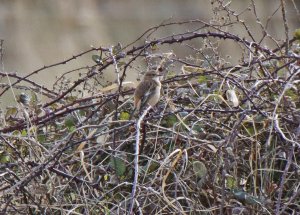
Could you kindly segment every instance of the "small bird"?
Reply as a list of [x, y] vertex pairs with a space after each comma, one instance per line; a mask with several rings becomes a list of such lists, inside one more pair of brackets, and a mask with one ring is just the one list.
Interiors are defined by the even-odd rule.
[[156, 105], [160, 98], [161, 84], [160, 79], [159, 81], [159, 76], [161, 76], [156, 70], [152, 69], [148, 71], [147, 71], [144, 76], [142, 81], [140, 82], [135, 90], [134, 95], [134, 110], [132, 114], [133, 115], [136, 109], [137, 110], [142, 110], [147, 106], [145, 105], [149, 105], [153, 108]]

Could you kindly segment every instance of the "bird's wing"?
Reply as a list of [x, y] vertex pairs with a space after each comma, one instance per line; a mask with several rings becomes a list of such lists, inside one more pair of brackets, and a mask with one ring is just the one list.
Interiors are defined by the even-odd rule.
[[140, 107], [142, 108], [146, 106], [148, 102], [150, 97], [155, 93], [155, 88], [157, 87], [157, 83], [154, 81], [150, 81], [148, 82], [144, 84], [146, 85], [144, 85], [142, 90], [144, 91], [144, 94], [141, 99], [141, 103]]

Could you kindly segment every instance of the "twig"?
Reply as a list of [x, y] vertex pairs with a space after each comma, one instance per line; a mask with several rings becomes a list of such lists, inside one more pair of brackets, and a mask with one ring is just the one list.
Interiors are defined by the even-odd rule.
[[136, 126], [136, 140], [135, 145], [134, 170], [134, 178], [132, 190], [130, 203], [129, 214], [132, 214], [133, 212], [134, 203], [136, 192], [137, 185], [138, 181], [139, 165], [138, 166], [139, 156], [139, 147], [140, 131], [141, 123], [148, 112], [151, 108], [151, 106], [148, 106], [148, 107], [139, 118], [137, 121]]
[[288, 202], [286, 202], [282, 208], [282, 209], [279, 214], [282, 214], [286, 209], [292, 202], [294, 200], [300, 195], [300, 188], [299, 190], [300, 184], [297, 184], [299, 185], [295, 188], [297, 189], [294, 189], [294, 193], [291, 198], [290, 198]]
[[285, 53], [288, 54], [289, 48], [289, 34], [288, 36], [289, 30], [287, 21], [286, 16], [285, 1], [283, 0], [281, 0], [281, 6], [283, 19], [285, 31], [286, 38], [285, 47]]
[[82, 56], [90, 52], [95, 51], [101, 50], [103, 51], [107, 51], [109, 50], [101, 47], [97, 48], [92, 48], [86, 51], [84, 51], [65, 60], [61, 62], [55, 63], [47, 66], [43, 66], [43, 67], [38, 69], [23, 77], [19, 79], [13, 83], [12, 82], [11, 86], [6, 88], [0, 93], [0, 97], [1, 96], [11, 87], [12, 87], [31, 76], [49, 68], [55, 67], [56, 66], [65, 64]]
[[277, 215], [281, 214], [280, 211], [281, 205], [282, 201], [281, 203], [283, 192], [283, 187], [286, 181], [285, 179], [286, 179], [288, 171], [292, 162], [292, 160], [294, 148], [293, 146], [289, 146], [290, 148], [290, 150], [288, 151], [287, 164], [286, 162], [285, 168], [280, 181], [280, 185], [278, 191], [279, 189], [278, 198], [276, 203], [276, 207], [275, 214]]
[[[165, 160], [167, 160], [175, 154], [177, 153], [177, 155], [173, 162], [172, 163], [170, 168], [169, 168], [167, 173], [163, 177], [162, 184], [162, 188], [163, 197], [167, 204], [167, 206], [171, 206], [173, 208], [177, 211], [180, 211], [180, 214], [186, 215], [186, 213], [178, 208], [173, 204], [173, 201], [170, 201], [167, 197], [165, 192], [166, 182], [167, 179], [171, 172], [175, 167], [175, 166], [179, 160], [182, 155], [183, 151], [181, 149], [177, 149], [169, 155]], [[179, 197], [174, 200], [177, 200], [181, 198], [182, 197]]]
[[279, 125], [278, 116], [278, 114], [276, 114], [274, 120], [274, 126], [276, 130], [280, 135], [286, 142], [289, 142], [293, 144], [293, 148], [296, 144], [300, 149], [300, 143], [298, 143], [298, 142], [287, 138], [281, 129]]

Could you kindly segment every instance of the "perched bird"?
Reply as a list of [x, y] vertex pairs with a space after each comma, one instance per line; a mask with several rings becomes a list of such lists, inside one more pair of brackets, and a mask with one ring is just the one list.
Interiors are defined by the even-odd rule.
[[152, 70], [147, 71], [144, 76], [142, 81], [140, 82], [135, 90], [134, 95], [134, 110], [132, 114], [133, 115], [136, 110], [140, 111], [144, 109], [149, 104], [152, 108], [156, 105], [160, 98], [161, 82], [160, 84], [159, 76], [161, 76], [156, 70], [150, 69]]

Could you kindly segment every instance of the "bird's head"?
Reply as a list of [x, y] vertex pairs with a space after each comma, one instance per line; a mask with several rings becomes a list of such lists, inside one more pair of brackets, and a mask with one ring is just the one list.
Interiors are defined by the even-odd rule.
[[159, 81], [159, 77], [163, 75], [159, 73], [155, 70], [150, 70], [146, 72], [144, 76], [144, 80], [155, 80]]

